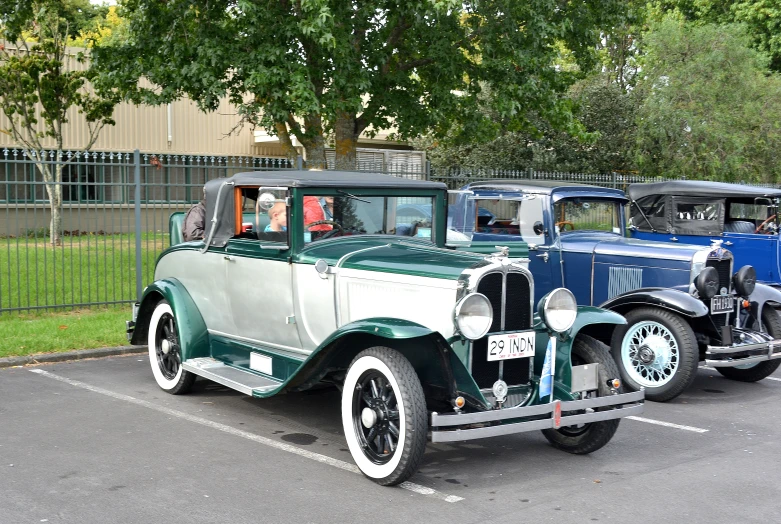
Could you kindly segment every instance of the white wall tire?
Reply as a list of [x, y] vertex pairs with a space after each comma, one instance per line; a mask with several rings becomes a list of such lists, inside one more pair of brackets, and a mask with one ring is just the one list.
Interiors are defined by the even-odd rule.
[[427, 414], [423, 390], [415, 370], [406, 358], [395, 350], [385, 347], [374, 347], [359, 353], [350, 366], [345, 379], [341, 403], [343, 427], [350, 452], [362, 473], [375, 482], [382, 485], [394, 485], [402, 482], [414, 474], [422, 459], [425, 449], [427, 434]]
[[172, 309], [167, 301], [163, 300], [156, 305], [150, 320], [148, 332], [148, 346], [150, 363], [154, 377], [160, 388], [172, 394], [181, 394], [186, 393], [190, 390], [195, 379], [195, 375], [184, 370], [181, 365], [181, 351], [178, 330]]

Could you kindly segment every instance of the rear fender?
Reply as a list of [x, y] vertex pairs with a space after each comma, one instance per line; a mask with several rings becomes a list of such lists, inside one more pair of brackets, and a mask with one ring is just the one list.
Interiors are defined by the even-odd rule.
[[432, 388], [444, 393], [449, 400], [460, 394], [472, 402], [482, 406], [487, 405], [478, 388], [462, 361], [441, 334], [417, 323], [400, 319], [383, 317], [359, 320], [342, 326], [320, 345], [310, 356], [296, 375], [286, 385], [286, 390], [301, 390], [310, 387], [330, 373], [346, 370], [359, 351], [378, 345], [390, 347], [404, 355], [414, 367], [425, 389], [429, 392]]
[[210, 350], [208, 332], [204, 321], [197, 307], [189, 294], [180, 281], [174, 278], [170, 278], [156, 281], [145, 289], [140, 305], [131, 344], [143, 345], [147, 343], [149, 323], [154, 310], [158, 303], [164, 299], [170, 304], [178, 327], [181, 351], [183, 361], [192, 358], [210, 356]]
[[634, 308], [646, 306], [653, 306], [672, 311], [688, 318], [696, 318], [703, 317], [709, 314], [708, 307], [700, 300], [683, 291], [666, 288], [641, 288], [615, 297], [601, 304], [601, 308], [608, 309], [624, 315]]

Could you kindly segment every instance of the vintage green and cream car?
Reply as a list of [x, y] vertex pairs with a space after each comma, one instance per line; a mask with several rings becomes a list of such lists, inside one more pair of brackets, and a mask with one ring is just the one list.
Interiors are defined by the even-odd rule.
[[[403, 482], [418, 469], [428, 438], [435, 442], [460, 441], [541, 429], [552, 445], [572, 453], [589, 453], [604, 446], [616, 431], [620, 417], [643, 412], [644, 391], [622, 394], [618, 370], [605, 345], [578, 332], [586, 325], [625, 323], [621, 315], [591, 307], [577, 307], [571, 292], [558, 288], [541, 299], [535, 315], [533, 282], [524, 260], [510, 260], [502, 250], [488, 256], [445, 249], [447, 192], [444, 184], [363, 173], [283, 171], [247, 173], [209, 182], [206, 187], [206, 240], [174, 244], [158, 258], [154, 281], [146, 289], [127, 328], [133, 344], [148, 342], [152, 373], [161, 388], [173, 394], [187, 393], [197, 375], [257, 398], [330, 383], [341, 389], [341, 415], [348, 448], [361, 471], [375, 482], [386, 486]], [[179, 216], [174, 216], [172, 240], [177, 238]]]

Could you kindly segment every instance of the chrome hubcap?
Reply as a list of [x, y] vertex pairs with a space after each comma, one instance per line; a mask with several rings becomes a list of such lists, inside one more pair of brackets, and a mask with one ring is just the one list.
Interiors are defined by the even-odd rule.
[[367, 407], [362, 410], [361, 419], [362, 423], [365, 428], [372, 428], [377, 421], [378, 416], [376, 412], [372, 409]]
[[171, 347], [170, 341], [166, 339], [162, 341], [161, 345], [161, 349], [163, 353], [163, 354], [167, 355], [170, 351]]
[[674, 377], [679, 365], [680, 351], [676, 340], [670, 331], [665, 326], [656, 322], [647, 321], [638, 323], [630, 327], [623, 340], [621, 350], [623, 365], [629, 376], [642, 387], [658, 387], [666, 384]]

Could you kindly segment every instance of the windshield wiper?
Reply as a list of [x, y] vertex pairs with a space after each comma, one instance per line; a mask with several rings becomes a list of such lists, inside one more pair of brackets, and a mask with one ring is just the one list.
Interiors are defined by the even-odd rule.
[[364, 203], [371, 204], [371, 202], [367, 200], [362, 199], [356, 196], [339, 189], [335, 190], [340, 194], [352, 199], [357, 200]]

